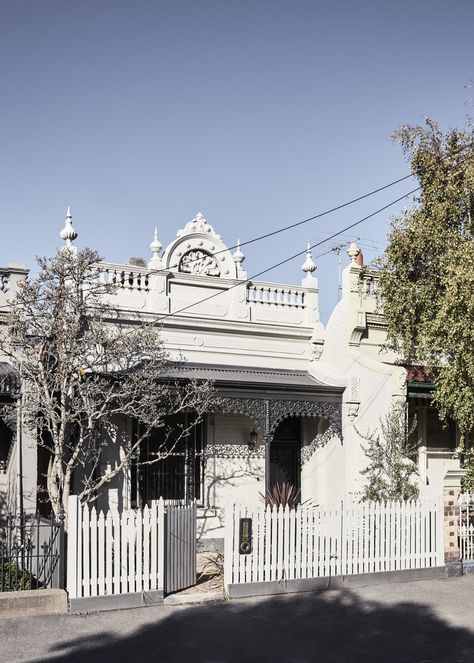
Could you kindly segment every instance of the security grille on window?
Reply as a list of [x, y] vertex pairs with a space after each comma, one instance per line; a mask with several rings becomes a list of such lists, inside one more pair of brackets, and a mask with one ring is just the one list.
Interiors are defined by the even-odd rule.
[[132, 469], [132, 504], [142, 506], [161, 497], [166, 500], [200, 500], [201, 496], [203, 453], [203, 422], [193, 425], [193, 414], [168, 417], [163, 427], [155, 431], [141, 446], [138, 462]]

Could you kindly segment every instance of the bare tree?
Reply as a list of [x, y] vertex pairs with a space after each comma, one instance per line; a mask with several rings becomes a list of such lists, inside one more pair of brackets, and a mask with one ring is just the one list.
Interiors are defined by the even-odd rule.
[[[23, 282], [13, 301], [0, 343], [1, 349], [20, 362], [23, 385], [23, 410], [25, 423], [38, 431], [38, 444], [48, 449], [47, 494], [56, 517], [65, 509], [71, 489], [73, 473], [81, 479], [80, 501], [93, 501], [104, 486], [127, 467], [134, 458], [137, 463], [141, 444], [156, 427], [163, 430], [163, 444], [150, 463], [159, 461], [171, 451], [168, 440], [174, 445], [197, 424], [215, 396], [211, 383], [190, 380], [170, 381], [167, 377], [171, 363], [156, 327], [137, 318], [132, 322], [124, 319], [114, 302], [118, 284], [101, 282], [97, 255], [91, 248], [80, 251], [66, 247], [53, 257], [38, 259], [39, 272], [36, 278]], [[101, 456], [107, 439], [113, 438], [120, 414], [138, 421], [137, 434], [127, 441], [114, 467], [105, 471], [101, 465]], [[183, 418], [183, 425], [169, 437], [165, 415], [192, 412], [196, 416]]]

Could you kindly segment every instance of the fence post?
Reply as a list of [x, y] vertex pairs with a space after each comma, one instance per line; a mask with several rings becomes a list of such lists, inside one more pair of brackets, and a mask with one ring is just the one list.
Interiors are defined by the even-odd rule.
[[77, 598], [78, 594], [78, 572], [80, 575], [80, 569], [77, 568], [78, 523], [79, 507], [79, 502], [78, 497], [74, 495], [70, 495], [68, 499], [68, 526], [67, 549], [67, 561], [66, 565], [67, 573], [67, 577], [66, 588], [70, 598]]
[[163, 591], [164, 591], [165, 565], [165, 532], [166, 534], [165, 525], [165, 511], [163, 498], [158, 499], [158, 534], [157, 538], [158, 558], [158, 584], [157, 589]]
[[58, 534], [58, 581], [57, 585], [59, 589], [65, 589], [66, 585], [66, 575], [68, 566], [67, 563], [67, 538], [65, 532], [65, 522], [63, 509], [61, 512], [58, 524], [59, 529]]
[[443, 490], [444, 512], [444, 562], [449, 563], [458, 562], [460, 558], [460, 552], [458, 539], [459, 517], [460, 512], [459, 507], [459, 497], [461, 490], [461, 479], [467, 470], [449, 470], [444, 478]]
[[232, 581], [232, 568], [233, 550], [234, 512], [234, 508], [230, 501], [227, 501], [225, 506], [224, 517], [224, 584], [226, 593], [228, 593], [228, 588]]

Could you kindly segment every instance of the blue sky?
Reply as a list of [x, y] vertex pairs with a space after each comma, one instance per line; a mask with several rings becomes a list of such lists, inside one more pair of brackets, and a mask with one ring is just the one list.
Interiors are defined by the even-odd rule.
[[[80, 245], [94, 246], [108, 261], [125, 262], [130, 256], [147, 256], [155, 225], [164, 245], [200, 210], [229, 245], [308, 217], [406, 174], [409, 168], [389, 135], [401, 123], [419, 124], [427, 114], [446, 128], [464, 125], [470, 91], [464, 87], [474, 76], [474, 4], [469, 0], [335, 1], [331, 2], [263, 0], [46, 1], [3, 0], [0, 4], [0, 215], [2, 227], [0, 265], [19, 260], [32, 266], [35, 256], [54, 253], [67, 205], [71, 205]], [[413, 188], [409, 181], [322, 220], [245, 248], [247, 271], [253, 274], [377, 209]], [[337, 257], [331, 254], [318, 259], [322, 314], [324, 319], [337, 299]], [[385, 240], [390, 212], [384, 212], [342, 239], [359, 236], [367, 258], [372, 258]], [[299, 259], [267, 275], [264, 279], [297, 283], [302, 276]]]

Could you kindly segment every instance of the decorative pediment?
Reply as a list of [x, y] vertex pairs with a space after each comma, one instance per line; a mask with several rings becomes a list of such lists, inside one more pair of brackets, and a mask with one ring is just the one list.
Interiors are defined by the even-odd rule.
[[179, 238], [188, 235], [198, 233], [202, 233], [219, 240], [222, 238], [215, 231], [213, 227], [209, 224], [205, 218], [202, 213], [198, 213], [192, 220], [185, 225], [184, 229], [177, 231], [177, 237]]
[[177, 237], [166, 249], [162, 258], [164, 268], [176, 273], [187, 274], [198, 276], [229, 279], [239, 278], [244, 272], [239, 268], [244, 256], [237, 253], [236, 257], [232, 256], [228, 248], [214, 229], [207, 221], [201, 212], [199, 213], [177, 233]]

